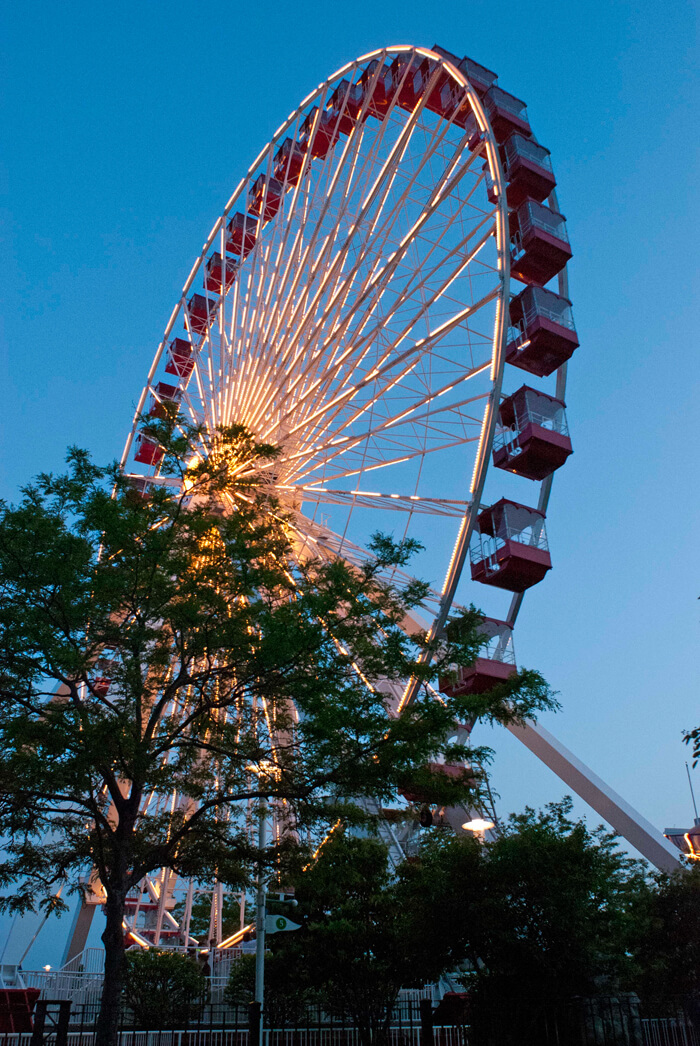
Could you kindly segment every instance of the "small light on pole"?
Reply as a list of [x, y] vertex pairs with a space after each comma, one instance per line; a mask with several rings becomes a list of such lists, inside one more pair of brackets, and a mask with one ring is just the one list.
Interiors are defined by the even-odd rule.
[[475, 818], [461, 825], [463, 829], [471, 832], [483, 842], [485, 837], [485, 832], [495, 827], [494, 822], [481, 818]]
[[51, 970], [51, 966], [47, 964], [42, 968], [47, 972], [49, 972]]

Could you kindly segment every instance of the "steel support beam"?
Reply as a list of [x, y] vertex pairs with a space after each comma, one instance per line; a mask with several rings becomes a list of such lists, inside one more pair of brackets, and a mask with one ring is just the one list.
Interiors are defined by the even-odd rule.
[[544, 728], [529, 721], [523, 726], [509, 725], [510, 732], [516, 737], [605, 820], [612, 828], [659, 870], [670, 873], [681, 868], [678, 850], [662, 834], [589, 768]]

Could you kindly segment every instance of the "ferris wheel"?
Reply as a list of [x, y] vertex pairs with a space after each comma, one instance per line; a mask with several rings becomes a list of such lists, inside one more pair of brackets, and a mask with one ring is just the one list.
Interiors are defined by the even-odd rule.
[[[418, 540], [423, 547], [410, 569], [431, 584], [420, 623], [435, 636], [456, 602], [485, 606], [488, 643], [481, 658], [451, 686], [481, 693], [516, 670], [511, 635], [526, 590], [543, 579], [551, 564], [544, 523], [554, 473], [572, 452], [564, 406], [567, 361], [578, 346], [565, 271], [571, 253], [548, 150], [533, 135], [524, 102], [498, 86], [494, 72], [442, 49], [402, 46], [378, 50], [347, 64], [307, 96], [250, 165], [212, 229], [176, 303], [141, 394], [121, 464], [140, 491], [160, 481], [161, 448], [141, 430], [143, 414], [160, 414], [172, 403], [196, 426], [244, 425], [256, 439], [280, 447], [271, 481], [292, 522], [294, 554], [363, 561], [371, 535], [378, 530]], [[533, 726], [515, 731], [544, 761], [658, 864], [665, 859], [653, 831], [547, 733]], [[165, 880], [145, 883], [130, 912], [129, 933], [148, 944], [188, 939], [193, 886], [179, 918]], [[211, 939], [222, 946], [222, 894], [212, 887]], [[85, 945], [87, 916], [68, 947], [69, 960]], [[397, 710], [412, 699], [416, 687], [410, 680], [394, 694]]]

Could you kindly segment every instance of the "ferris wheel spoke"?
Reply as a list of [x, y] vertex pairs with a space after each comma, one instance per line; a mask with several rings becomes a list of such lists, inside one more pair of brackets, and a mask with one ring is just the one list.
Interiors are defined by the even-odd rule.
[[386, 511], [416, 512], [438, 516], [451, 516], [461, 518], [469, 506], [469, 502], [464, 500], [427, 498], [416, 495], [362, 491], [329, 490], [325, 487], [307, 486], [282, 486], [278, 489], [296, 496], [299, 501], [347, 506], [351, 508], [364, 507]]
[[[412, 317], [389, 345], [369, 373], [372, 379], [391, 369], [413, 353], [427, 350], [495, 298], [498, 292], [497, 287], [476, 303], [461, 310], [441, 325], [428, 338], [423, 339], [412, 348], [396, 355], [396, 348], [407, 336], [417, 321]], [[333, 367], [329, 367], [279, 418], [278, 425], [284, 426], [293, 421], [295, 415], [303, 414], [305, 403], [313, 397], [314, 401], [306, 421], [319, 415], [319, 411], [328, 410], [328, 403], [324, 409], [316, 406], [338, 377], [342, 366], [354, 354], [364, 361], [372, 344], [371, 337], [364, 340], [358, 349], [353, 349], [352, 342], [345, 355], [340, 357]], [[370, 379], [364, 375], [356, 385], [351, 385], [344, 393], [338, 394], [330, 401], [331, 406], [353, 397], [356, 390], [365, 386]], [[431, 304], [441, 296], [442, 288], [438, 288], [429, 302], [422, 307], [420, 315], [425, 315]], [[276, 400], [276, 408], [282, 407], [291, 398], [291, 390], [287, 390], [281, 401]], [[491, 234], [487, 230], [472, 254], [477, 253]], [[305, 422], [300, 422], [290, 430], [294, 431]], [[271, 434], [268, 427], [266, 438]], [[354, 369], [359, 369], [356, 361]]]
[[[405, 239], [402, 249], [397, 250], [382, 274], [383, 280], [381, 286], [377, 280], [377, 287], [374, 295], [375, 301], [370, 304], [370, 310], [380, 297], [393, 274], [396, 270], [410, 244], [409, 240]], [[360, 305], [365, 305], [364, 295], [369, 278], [365, 278], [365, 286], [354, 289], [355, 293], [356, 308]], [[353, 315], [350, 311], [342, 326], [338, 330], [334, 330], [334, 337], [339, 341], [338, 335], [344, 334], [352, 320]], [[315, 359], [324, 357], [322, 352], [315, 355]], [[318, 332], [323, 334], [323, 329], [319, 327]], [[367, 338], [367, 343], [372, 339]], [[371, 277], [371, 273], [367, 275]], [[349, 286], [345, 290], [349, 290]], [[439, 296], [439, 292], [435, 299]]]
[[[304, 279], [308, 282], [307, 263], [319, 239], [327, 234], [322, 222], [318, 221], [308, 243], [302, 248], [301, 232], [305, 225], [305, 215], [297, 216], [295, 209], [302, 198], [308, 203], [309, 192], [301, 193], [301, 187], [305, 183], [302, 179], [295, 190], [288, 218], [287, 230], [297, 223], [298, 229], [296, 249], [299, 253], [291, 251], [279, 286], [279, 267], [268, 289], [268, 299], [274, 301], [266, 326], [262, 327], [258, 342], [274, 346], [282, 326], [289, 323], [289, 310], [293, 308], [298, 288]], [[341, 173], [345, 175], [345, 185], [341, 192], [341, 205], [336, 222], [336, 227], [348, 204], [350, 183], [355, 172], [355, 162], [366, 131], [366, 125], [359, 120], [345, 145], [341, 160], [345, 159], [347, 152], [352, 149], [352, 162], [338, 165], [334, 173], [323, 206], [323, 215], [331, 205], [334, 190], [339, 190]], [[371, 168], [375, 150], [383, 139], [381, 134], [367, 153], [363, 166]], [[261, 355], [261, 365], [270, 360], [270, 353]], [[315, 187], [315, 193], [319, 190], [321, 182], [318, 178]], [[326, 244], [325, 253], [332, 248], [332, 242]], [[292, 284], [288, 284], [289, 274], [293, 274]]]
[[[422, 399], [373, 427], [355, 435], [344, 436], [337, 434], [337, 430], [322, 442], [317, 442], [282, 459], [283, 463], [294, 463], [291, 475], [298, 476], [306, 474], [304, 471], [312, 461], [311, 471], [328, 464], [331, 460], [375, 439], [398, 425], [416, 425], [422, 422], [434, 421], [444, 415], [458, 411], [474, 403], [482, 401], [486, 394], [481, 393], [456, 402], [448, 402], [435, 409], [419, 414], [415, 412], [439, 399], [454, 389], [466, 379], [461, 377], [423, 397]], [[459, 417], [462, 422], [472, 422], [480, 428], [481, 420], [468, 415], [464, 415]]]
[[[313, 352], [312, 360], [304, 376], [311, 380], [323, 362], [325, 383], [318, 382], [304, 393], [305, 399], [313, 389], [317, 399], [322, 398], [338, 376], [342, 367], [352, 364], [356, 369], [363, 361], [365, 356], [380, 333], [385, 333], [389, 322], [401, 307], [396, 303], [367, 333], [362, 329], [390, 281], [396, 266], [382, 274], [383, 280], [371, 302], [359, 302], [366, 305], [365, 315], [360, 318], [355, 327], [354, 336], [348, 333], [348, 328], [354, 317], [354, 313], [349, 311], [344, 323], [333, 330], [333, 337], [340, 351], [343, 337], [347, 337], [350, 346], [338, 355], [325, 351], [327, 344]], [[477, 243], [464, 255], [464, 251], [469, 241], [488, 219], [484, 220], [453, 248], [447, 253], [442, 265], [438, 264], [425, 274], [414, 287], [406, 290], [404, 299], [414, 296], [425, 287], [440, 269], [445, 269], [448, 261], [457, 258], [458, 262], [454, 269], [443, 272], [442, 282], [429, 298], [424, 299], [402, 330], [406, 333], [427, 315], [432, 307], [439, 301], [460, 275], [475, 259], [493, 233], [493, 226], [489, 226]], [[286, 388], [285, 399], [289, 399], [296, 390], [296, 385], [302, 379], [298, 378]]]
[[[486, 304], [497, 296], [499, 288], [494, 288], [481, 301], [466, 307], [427, 337], [419, 340], [399, 354], [384, 353], [382, 362], [355, 384], [344, 390], [297, 425], [289, 428], [290, 437], [303, 427], [308, 432], [312, 423], [323, 421], [327, 425], [331, 418], [337, 418], [345, 407], [373, 382], [374, 391], [366, 402], [360, 404], [353, 413], [345, 415], [345, 424], [351, 424], [408, 375], [418, 364], [420, 354], [424, 354]], [[465, 378], [470, 377], [489, 366], [490, 360], [464, 372]], [[271, 432], [267, 431], [263, 438], [269, 438]]]
[[[298, 347], [308, 327], [316, 318], [314, 307], [330, 289], [333, 279], [336, 283], [341, 276], [346, 256], [344, 249], [337, 251], [333, 261], [328, 260], [336, 246], [334, 237], [329, 233], [326, 238], [325, 247], [313, 270], [307, 274], [301, 266], [296, 280], [301, 286], [301, 276], [306, 277], [303, 289], [298, 298], [292, 315], [282, 314], [279, 323], [285, 321], [295, 333], [285, 346], [283, 354], [276, 361], [276, 366], [282, 375], [293, 373], [296, 363], [307, 358], [307, 351], [300, 352]], [[306, 315], [295, 325], [299, 313], [307, 303], [309, 294], [314, 287], [317, 272], [324, 272], [323, 278], [315, 289], [312, 305], [308, 307]], [[336, 215], [335, 222], [336, 230], [340, 221], [340, 215]], [[370, 230], [366, 229], [365, 240], [369, 237]], [[321, 262], [325, 262], [325, 272]], [[356, 237], [356, 245], [360, 244]], [[314, 245], [312, 240], [309, 247]]]
[[[211, 429], [215, 428], [216, 424], [212, 407], [214, 398], [213, 377], [209, 364], [209, 351], [205, 346], [211, 347], [210, 326], [207, 325], [206, 333], [197, 341], [194, 337], [194, 328], [190, 314], [188, 303], [183, 300], [182, 304], [183, 320], [190, 345], [194, 366], [193, 370], [198, 394], [202, 409], [201, 413], [204, 424]], [[204, 390], [208, 385], [209, 396]]]
[[[362, 243], [358, 248], [358, 258], [350, 272], [346, 275], [343, 290], [347, 289], [348, 281], [352, 281], [366, 259], [367, 244], [371, 241], [375, 250], [384, 243], [376, 234], [376, 224], [382, 212], [379, 208], [374, 222], [367, 227]], [[376, 179], [379, 185], [382, 179], [386, 182], [382, 201], [383, 205], [393, 184], [400, 158], [394, 153], [384, 165], [381, 178]], [[315, 301], [318, 301], [332, 279], [337, 279], [342, 269], [344, 254], [344, 247], [338, 253], [334, 262], [329, 267], [323, 282], [316, 292]], [[414, 174], [410, 184], [414, 183], [421, 169], [428, 164], [434, 152], [446, 133], [444, 128], [433, 140], [431, 147], [425, 150], [422, 160]], [[385, 220], [385, 229], [390, 230], [397, 214], [405, 204], [408, 194], [408, 187]], [[399, 140], [405, 150], [410, 138], [410, 134], [415, 128], [420, 109], [417, 109], [405, 130], [405, 137]], [[453, 158], [452, 163], [444, 173], [442, 178], [433, 191], [433, 196], [439, 197], [440, 192], [451, 171], [457, 163], [457, 158]], [[355, 224], [357, 228], [373, 200], [373, 192], [370, 193], [364, 204], [359, 217]], [[422, 215], [414, 225], [414, 229], [420, 228], [422, 217], [424, 225], [433, 210], [429, 202]], [[286, 352], [290, 352], [304, 331], [303, 326], [295, 335]], [[474, 161], [471, 155], [461, 171], [460, 178]], [[390, 160], [394, 161], [392, 178], [386, 178]], [[407, 248], [410, 242], [410, 236], [404, 238], [406, 242], [399, 247]], [[397, 264], [401, 254], [400, 249], [397, 253]], [[308, 314], [313, 317], [313, 310], [309, 309]], [[313, 283], [309, 280], [307, 286]]]
[[[277, 252], [277, 262], [273, 270], [272, 277], [266, 280], [268, 287], [266, 294], [268, 301], [274, 290], [275, 310], [281, 301], [291, 302], [294, 298], [294, 288], [287, 289], [285, 285], [287, 276], [291, 271], [295, 273], [295, 281], [300, 279], [305, 275], [307, 259], [311, 254], [322, 227], [321, 221], [316, 223], [310, 243], [304, 243], [302, 234], [310, 212], [321, 189], [322, 179], [317, 177], [311, 193], [308, 189], [308, 177], [299, 181], [294, 191], [282, 241]], [[262, 313], [257, 337], [250, 331], [251, 340], [247, 344], [248, 353], [256, 358], [256, 372], [264, 369], [265, 353], [254, 353], [260, 341], [260, 330], [264, 326], [265, 318]], [[276, 284], [279, 273], [279, 262], [282, 257], [289, 232], [296, 225], [297, 231], [292, 248], [288, 253], [283, 284], [278, 290]], [[323, 209], [330, 205], [330, 197], [323, 203]], [[295, 213], [300, 206], [302, 214]], [[307, 159], [307, 171], [310, 170]], [[241, 405], [244, 411], [246, 403]], [[255, 383], [255, 375], [251, 384]], [[306, 187], [303, 191], [302, 184]]]
[[[297, 412], [300, 405], [313, 394], [314, 399], [310, 406], [311, 413], [318, 402], [323, 399], [337, 379], [342, 367], [352, 360], [354, 369], [358, 370], [368, 353], [375, 339], [381, 331], [383, 324], [377, 324], [370, 332], [361, 339], [357, 345], [351, 340], [347, 351], [331, 365], [326, 366], [323, 373], [324, 381], [318, 380], [296, 403]], [[406, 336], [429, 311], [432, 305], [436, 303], [458, 276], [475, 257], [492, 234], [490, 227], [465, 259], [461, 259], [456, 269], [445, 274], [445, 284], [438, 288], [430, 298], [424, 301], [422, 305], [400, 332], [399, 337]], [[429, 273], [419, 285], [421, 289], [430, 277]], [[323, 359], [323, 352], [318, 352], [318, 361]], [[288, 390], [285, 399], [290, 397], [292, 390]]]
[[[363, 474], [381, 469], [385, 469], [408, 462], [417, 458], [426, 458], [432, 453], [442, 452], [453, 448], [462, 446], [467, 442], [477, 442], [478, 436], [466, 440], [461, 436], [452, 438], [447, 441], [432, 447], [421, 446], [409, 451], [404, 451], [400, 455], [375, 461], [375, 460], [364, 461], [361, 465], [336, 471], [319, 479], [318, 482], [332, 482]], [[313, 475], [318, 469], [310, 468], [296, 479], [302, 479]]]
[[[371, 95], [380, 73], [382, 63], [380, 61], [368, 85], [361, 111], [358, 115], [340, 158], [333, 181], [337, 179], [342, 169], [347, 172], [345, 186], [340, 197], [340, 204], [337, 210], [335, 224], [337, 228], [341, 219], [345, 217], [352, 194], [350, 190], [352, 185], [354, 194], [361, 193], [363, 182], [367, 183], [371, 179], [373, 166], [382, 145], [389, 122], [386, 118], [381, 122], [378, 132], [374, 136], [366, 156], [358, 170], [356, 164], [361, 145], [368, 132], [369, 123], [367, 119]], [[307, 280], [307, 288], [313, 281], [314, 274], [325, 269], [327, 274], [329, 260], [334, 241], [329, 237], [326, 250], [320, 253], [311, 273], [312, 279]], [[346, 155], [350, 149], [352, 143], [352, 159], [348, 163]], [[281, 321], [288, 323], [288, 314], [283, 314]], [[286, 295], [287, 301], [294, 301], [293, 295]], [[331, 194], [329, 190], [327, 206], [330, 202]]]

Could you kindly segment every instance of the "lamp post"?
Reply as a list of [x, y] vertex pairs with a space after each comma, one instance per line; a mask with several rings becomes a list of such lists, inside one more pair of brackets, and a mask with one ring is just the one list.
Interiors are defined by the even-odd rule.
[[256, 941], [255, 964], [255, 1002], [257, 1006], [258, 1033], [257, 1038], [258, 1046], [262, 1046], [263, 1040], [264, 971], [266, 912], [266, 887], [263, 869], [262, 853], [266, 844], [267, 818], [267, 804], [262, 798], [259, 812], [258, 845], [260, 856], [258, 865], [256, 905]]

